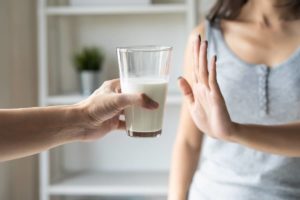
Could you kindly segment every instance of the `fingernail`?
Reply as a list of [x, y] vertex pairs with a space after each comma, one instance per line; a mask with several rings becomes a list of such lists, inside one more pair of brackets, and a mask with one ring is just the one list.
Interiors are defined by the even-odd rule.
[[151, 108], [153, 108], [154, 109], [159, 107], [159, 104], [157, 102], [153, 101], [149, 102], [150, 109]]
[[195, 35], [194, 40], [195, 43], [199, 41], [199, 37]]
[[146, 95], [144, 94], [143, 93], [143, 97], [146, 104], [147, 105], [150, 107], [147, 107], [151, 109], [158, 108], [159, 104]]
[[158, 108], [159, 107], [159, 103], [155, 102], [154, 101], [153, 106], [154, 108]]

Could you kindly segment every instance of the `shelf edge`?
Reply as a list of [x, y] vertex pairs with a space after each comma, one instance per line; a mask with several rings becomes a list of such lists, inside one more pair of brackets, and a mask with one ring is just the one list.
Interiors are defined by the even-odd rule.
[[46, 8], [46, 11], [45, 11], [48, 16], [55, 15], [100, 15], [121, 14], [149, 14], [180, 13], [184, 13], [188, 10], [187, 9], [185, 5], [154, 5], [150, 6], [127, 6], [115, 7], [111, 6], [101, 7], [78, 7], [64, 6], [50, 7]]

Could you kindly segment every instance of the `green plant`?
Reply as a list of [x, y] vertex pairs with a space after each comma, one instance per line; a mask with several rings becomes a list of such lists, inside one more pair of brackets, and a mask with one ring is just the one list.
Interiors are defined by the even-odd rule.
[[99, 48], [95, 47], [88, 47], [84, 48], [80, 51], [76, 52], [73, 56], [73, 62], [75, 66], [75, 67], [78, 71], [89, 70], [93, 71], [97, 71], [102, 69], [102, 65], [104, 58], [104, 53]]

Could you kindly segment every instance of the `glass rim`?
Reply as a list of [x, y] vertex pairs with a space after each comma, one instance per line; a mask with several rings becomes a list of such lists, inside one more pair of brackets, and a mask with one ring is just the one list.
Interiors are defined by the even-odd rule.
[[129, 46], [121, 47], [117, 47], [117, 51], [124, 52], [155, 52], [166, 51], [170, 51], [174, 48], [170, 46], [151, 45], [138, 45], [136, 46]]

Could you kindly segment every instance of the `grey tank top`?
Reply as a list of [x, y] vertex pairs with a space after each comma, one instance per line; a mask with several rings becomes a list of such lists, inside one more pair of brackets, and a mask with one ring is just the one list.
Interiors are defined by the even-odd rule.
[[[280, 64], [271, 68], [263, 64], [250, 64], [243, 61], [236, 56], [227, 45], [219, 28], [219, 23], [213, 25], [206, 21], [206, 37], [209, 43], [208, 52], [209, 58], [215, 54], [218, 55], [217, 79], [219, 84], [232, 120], [240, 123], [263, 124], [267, 125], [274, 124], [280, 124], [300, 120], [300, 48], [290, 56], [287, 60]], [[300, 158], [295, 158], [275, 155], [257, 151], [235, 143], [225, 142], [207, 137], [205, 137], [203, 142], [200, 165], [198, 170], [194, 176], [193, 180], [189, 193], [189, 200], [284, 200], [300, 200]]]

